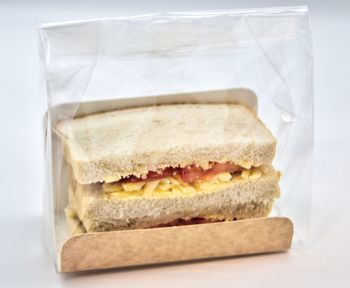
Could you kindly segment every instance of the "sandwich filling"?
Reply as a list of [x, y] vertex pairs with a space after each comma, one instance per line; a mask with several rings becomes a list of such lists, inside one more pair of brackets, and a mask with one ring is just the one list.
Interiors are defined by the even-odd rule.
[[203, 181], [212, 179], [214, 177], [218, 174], [225, 172], [233, 173], [238, 171], [242, 171], [243, 167], [234, 164], [229, 162], [223, 163], [214, 162], [210, 162], [205, 165], [203, 164], [204, 168], [199, 165], [189, 165], [183, 168], [179, 167], [168, 167], [160, 171], [155, 172], [151, 171], [142, 177], [137, 177], [132, 175], [124, 178], [118, 182], [142, 182], [143, 180], [148, 181], [156, 180], [172, 176], [179, 176], [184, 183], [191, 183]]
[[183, 168], [177, 167], [168, 167], [158, 172], [151, 171], [143, 177], [138, 177], [131, 175], [113, 183], [103, 183], [102, 188], [105, 196], [109, 198], [122, 198], [145, 197], [164, 197], [175, 196], [192, 195], [198, 192], [211, 192], [221, 188], [225, 188], [230, 183], [236, 180], [242, 179], [257, 179], [263, 174], [264, 170], [269, 168], [264, 166], [247, 169], [229, 162], [225, 163], [209, 162], [207, 170], [197, 165], [190, 165]]

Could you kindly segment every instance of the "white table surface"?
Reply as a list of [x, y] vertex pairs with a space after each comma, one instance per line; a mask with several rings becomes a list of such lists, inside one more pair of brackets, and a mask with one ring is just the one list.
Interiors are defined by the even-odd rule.
[[314, 186], [311, 237], [313, 246], [310, 251], [303, 253], [295, 252], [184, 264], [162, 266], [66, 276], [57, 274], [43, 244], [41, 219], [43, 169], [42, 160], [41, 131], [42, 100], [37, 96], [38, 86], [38, 42], [35, 26], [35, 21], [45, 21], [118, 16], [170, 10], [235, 8], [262, 6], [280, 6], [281, 1], [200, 1], [101, 1], [45, 1], [0, 1], [0, 158], [1, 162], [0, 175], [1, 184], [0, 218], [0, 287], [192, 287], [196, 286], [209, 287], [350, 287], [349, 270], [350, 217], [348, 205], [350, 198], [347, 163], [350, 163], [349, 112], [350, 105], [349, 92], [345, 87], [349, 80], [350, 52], [350, 5], [348, 1], [302, 1], [283, 1], [284, 5], [308, 4], [311, 12], [314, 46], [315, 70], [315, 134], [316, 138]]

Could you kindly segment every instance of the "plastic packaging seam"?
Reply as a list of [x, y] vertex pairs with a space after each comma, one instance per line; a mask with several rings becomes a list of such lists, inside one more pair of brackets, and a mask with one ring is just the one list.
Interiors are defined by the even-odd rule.
[[303, 6], [279, 7], [272, 7], [248, 9], [226, 10], [216, 10], [206, 11], [204, 10], [185, 12], [180, 11], [168, 12], [148, 13], [144, 14], [129, 16], [110, 17], [104, 18], [97, 18], [74, 20], [51, 22], [40, 22], [36, 23], [36, 28], [39, 29], [61, 26], [76, 24], [81, 24], [85, 23], [98, 21], [119, 20], [132, 20], [136, 19], [149, 17], [150, 18], [162, 16], [166, 17], [183, 17], [188, 16], [192, 18], [196, 16], [217, 16], [218, 14], [225, 15], [234, 15], [241, 14], [260, 15], [264, 16], [265, 13], [275, 14], [291, 12], [295, 12], [291, 15], [308, 12], [307, 6], [305, 5]]

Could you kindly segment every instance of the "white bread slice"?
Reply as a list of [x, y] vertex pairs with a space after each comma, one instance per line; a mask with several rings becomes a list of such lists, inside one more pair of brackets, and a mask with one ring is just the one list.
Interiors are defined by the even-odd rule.
[[117, 181], [121, 178], [132, 174], [138, 176], [145, 175], [149, 171], [156, 171], [171, 166], [184, 166], [195, 163], [222, 162], [230, 161], [245, 168], [271, 163], [274, 157], [276, 141], [270, 132], [250, 110], [244, 106], [233, 104], [175, 104], [133, 108], [113, 111], [60, 122], [57, 127], [57, 131], [63, 140], [66, 159], [72, 166], [75, 179], [82, 184]]
[[229, 220], [262, 217], [268, 216], [270, 212], [275, 198], [279, 197], [279, 173], [274, 170], [270, 167], [259, 179], [244, 179], [238, 176], [238, 180], [230, 182], [229, 186], [219, 190], [211, 192], [198, 192], [192, 196], [150, 197], [142, 197], [122, 199], [104, 197], [100, 184], [84, 185], [73, 182], [69, 193], [69, 201], [70, 209], [74, 210], [82, 223], [87, 232], [96, 232], [118, 230], [148, 228], [175, 221], [178, 219], [195, 218], [195, 217], [206, 218], [217, 215], [221, 219]]

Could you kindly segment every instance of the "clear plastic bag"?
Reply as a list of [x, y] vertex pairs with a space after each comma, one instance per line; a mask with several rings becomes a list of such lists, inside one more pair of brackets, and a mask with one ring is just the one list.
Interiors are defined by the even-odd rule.
[[47, 168], [45, 196], [45, 222], [47, 243], [55, 257], [59, 245], [67, 235], [63, 233], [58, 236], [57, 228], [62, 220], [61, 215], [67, 203], [67, 197], [61, 191], [63, 156], [56, 153], [59, 145], [54, 135], [55, 123], [75, 117], [82, 102], [124, 98], [133, 98], [145, 95], [159, 95], [199, 91], [207, 91], [243, 87], [254, 91], [258, 99], [258, 116], [272, 132], [277, 140], [277, 150], [273, 166], [282, 172], [280, 198], [275, 205], [274, 215], [288, 216], [294, 223], [295, 235], [293, 241], [294, 247], [302, 247], [308, 241], [312, 184], [313, 126], [312, 48], [308, 12], [306, 7], [289, 7], [245, 10], [164, 13], [139, 16], [44, 24], [38, 27], [40, 35], [42, 74], [42, 90], [47, 100], [47, 113], [44, 118]]

